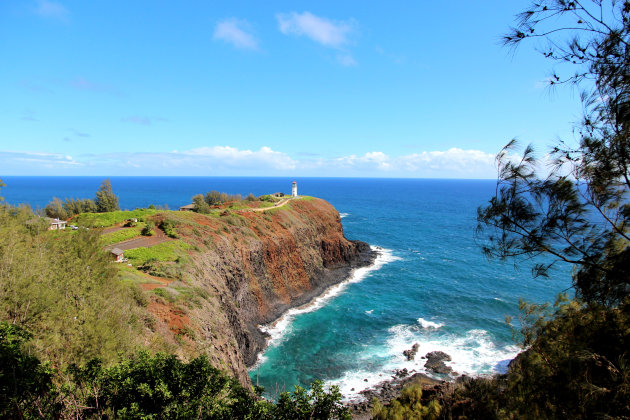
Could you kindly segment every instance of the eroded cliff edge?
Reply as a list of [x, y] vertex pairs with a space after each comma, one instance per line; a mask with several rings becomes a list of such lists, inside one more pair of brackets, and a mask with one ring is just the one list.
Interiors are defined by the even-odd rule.
[[[152, 329], [163, 337], [176, 336], [174, 351], [185, 357], [200, 354], [207, 354], [216, 366], [232, 372], [243, 384], [249, 384], [247, 367], [255, 363], [258, 353], [264, 349], [266, 338], [257, 326], [273, 321], [289, 308], [305, 304], [330, 286], [346, 279], [353, 268], [370, 264], [376, 256], [367, 243], [345, 239], [339, 214], [330, 204], [320, 199], [307, 197], [293, 200], [281, 207], [258, 212], [247, 210], [227, 212], [212, 216], [193, 213], [173, 212], [158, 215], [157, 219], [168, 218], [177, 224], [177, 232], [184, 241], [193, 247], [176, 281], [171, 282], [161, 295], [189, 296], [193, 304], [173, 304], [167, 299], [153, 296], [148, 308], [157, 319], [157, 325]], [[156, 269], [168, 271], [168, 265]]]

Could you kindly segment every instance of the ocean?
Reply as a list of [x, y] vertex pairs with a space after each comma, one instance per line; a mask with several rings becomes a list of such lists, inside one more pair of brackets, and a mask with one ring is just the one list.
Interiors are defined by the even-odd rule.
[[[333, 288], [310, 305], [289, 311], [279, 322], [261, 327], [272, 335], [269, 345], [250, 372], [253, 383], [265, 386], [267, 396], [273, 397], [298, 385], [307, 386], [315, 379], [339, 386], [346, 399], [356, 397], [359, 391], [391, 377], [397, 368], [426, 373], [421, 356], [436, 349], [451, 355], [450, 365], [458, 374], [483, 375], [503, 371], [519, 350], [511, 329], [505, 322], [505, 316], [518, 317], [518, 298], [537, 303], [553, 301], [557, 294], [570, 288], [571, 266], [558, 264], [548, 279], [532, 279], [531, 272], [532, 262], [516, 266], [512, 263], [485, 259], [474, 237], [477, 207], [488, 202], [495, 190], [495, 180], [479, 180], [327, 178], [110, 177], [114, 192], [119, 195], [121, 208], [130, 209], [154, 205], [168, 205], [172, 210], [189, 203], [192, 196], [212, 190], [257, 195], [281, 191], [289, 194], [292, 180], [297, 181], [299, 194], [320, 197], [330, 202], [340, 212], [346, 237], [363, 240], [379, 250], [379, 256], [374, 265], [356, 270], [347, 281]], [[7, 185], [0, 193], [11, 204], [28, 203], [34, 208], [42, 208], [54, 197], [93, 198], [103, 177], [18, 177], [0, 177]], [[420, 344], [416, 361], [408, 361], [402, 353], [416, 343]]]

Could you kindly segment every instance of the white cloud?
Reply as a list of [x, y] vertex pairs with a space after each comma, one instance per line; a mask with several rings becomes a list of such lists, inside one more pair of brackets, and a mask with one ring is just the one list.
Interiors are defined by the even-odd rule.
[[63, 21], [67, 21], [69, 14], [68, 10], [61, 4], [53, 1], [47, 0], [38, 0], [37, 5], [34, 10], [36, 14], [42, 17]]
[[446, 151], [435, 151], [419, 153], [403, 156], [398, 159], [398, 164], [407, 171], [416, 171], [421, 169], [442, 170], [448, 170], [463, 173], [494, 168], [494, 163], [495, 155], [477, 150], [465, 150], [458, 148], [452, 148]]
[[297, 162], [292, 159], [285, 153], [275, 151], [268, 147], [261, 147], [258, 151], [242, 150], [228, 146], [214, 146], [212, 147], [204, 147], [193, 149], [189, 151], [180, 153], [183, 155], [215, 159], [223, 166], [236, 167], [263, 167], [284, 170], [295, 169]]
[[286, 35], [306, 36], [312, 40], [327, 47], [336, 48], [340, 48], [350, 43], [349, 37], [355, 30], [356, 24], [354, 20], [344, 21], [333, 21], [325, 18], [319, 17], [309, 12], [299, 13], [295, 12], [289, 13], [280, 13], [276, 15], [280, 31]]
[[337, 158], [327, 162], [322, 160], [318, 161], [317, 166], [329, 166], [341, 168], [347, 171], [366, 172], [377, 172], [374, 176], [406, 176], [464, 178], [470, 177], [477, 178], [493, 178], [496, 174], [494, 161], [495, 155], [477, 150], [466, 150], [458, 148], [452, 148], [445, 151], [429, 151], [393, 157], [379, 151], [369, 152], [361, 156], [351, 155]]
[[12, 161], [17, 162], [25, 162], [29, 163], [42, 164], [48, 167], [52, 167], [60, 165], [64, 166], [75, 165], [82, 165], [81, 163], [74, 160], [71, 156], [57, 153], [35, 152], [28, 152], [0, 151], [0, 162], [4, 161], [8, 162]]
[[483, 151], [454, 148], [442, 151], [430, 151], [396, 156], [380, 151], [373, 151], [359, 155], [350, 155], [333, 158], [309, 156], [294, 159], [286, 153], [264, 146], [257, 150], [241, 149], [230, 146], [206, 146], [183, 151], [161, 152], [129, 152], [83, 155], [74, 158], [63, 154], [28, 152], [0, 152], [0, 167], [5, 167], [8, 174], [33, 174], [41, 172], [42, 168], [74, 168], [74, 174], [93, 174], [100, 173], [104, 175], [115, 173], [123, 175], [233, 175], [256, 176], [287, 175], [316, 176], [420, 177], [435, 178], [496, 178], [495, 155]]
[[251, 33], [251, 28], [247, 21], [231, 18], [218, 22], [215, 28], [213, 38], [216, 40], [220, 40], [228, 43], [237, 48], [256, 50], [258, 49], [258, 41]]

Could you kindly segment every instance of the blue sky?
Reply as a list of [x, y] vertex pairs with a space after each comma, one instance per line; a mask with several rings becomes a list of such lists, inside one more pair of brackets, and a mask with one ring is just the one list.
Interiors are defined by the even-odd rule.
[[495, 178], [493, 156], [513, 137], [534, 145], [542, 152], [559, 137], [572, 140], [571, 124], [580, 119], [579, 95], [567, 89], [551, 94], [544, 86], [553, 66], [526, 44], [514, 53], [500, 46], [499, 39], [528, 2], [452, 0], [448, 2], [406, 1], [371, 2], [359, 1], [221, 1], [137, 1], [3, 0], [0, 4], [0, 175], [87, 175], [334, 176], [480, 178]]

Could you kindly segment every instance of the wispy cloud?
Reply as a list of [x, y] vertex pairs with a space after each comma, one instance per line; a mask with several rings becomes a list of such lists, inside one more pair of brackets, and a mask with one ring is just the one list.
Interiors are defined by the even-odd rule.
[[47, 167], [56, 166], [82, 165], [82, 163], [76, 161], [71, 157], [73, 156], [56, 153], [34, 152], [6, 151], [0, 151], [0, 162], [5, 161], [13, 161], [46, 165]]
[[116, 173], [124, 175], [243, 175], [359, 176], [382, 177], [484, 178], [496, 178], [493, 154], [477, 150], [456, 148], [440, 151], [430, 151], [394, 156], [381, 151], [373, 151], [362, 154], [333, 157], [324, 157], [309, 153], [298, 153], [295, 158], [286, 153], [264, 146], [257, 150], [241, 149], [230, 146], [206, 146], [183, 151], [159, 152], [123, 152], [81, 155], [74, 158], [64, 154], [25, 152], [0, 152], [0, 164], [8, 174], [26, 174], [41, 173], [43, 168], [75, 168], [60, 170], [60, 173], [89, 174], [101, 173], [106, 174]]
[[67, 9], [60, 3], [48, 0], [38, 0], [34, 10], [36, 14], [42, 17], [62, 21], [67, 21], [69, 17], [69, 13]]
[[316, 42], [328, 47], [336, 48], [340, 48], [350, 43], [349, 37], [355, 29], [356, 25], [355, 20], [341, 21], [335, 21], [320, 17], [307, 11], [302, 13], [293, 12], [287, 13], [280, 13], [276, 15], [280, 31], [286, 35], [305, 36]]
[[221, 164], [233, 167], [241, 167], [243, 166], [250, 167], [258, 165], [275, 169], [296, 169], [297, 162], [292, 159], [285, 153], [275, 151], [268, 147], [261, 147], [258, 151], [246, 150], [240, 150], [236, 148], [228, 146], [215, 146], [211, 147], [203, 147], [190, 150], [182, 153], [183, 155], [207, 158], [221, 162]]
[[357, 26], [356, 21], [352, 19], [344, 21], [336, 21], [317, 16], [307, 11], [300, 13], [295, 12], [285, 13], [280, 13], [276, 15], [279, 30], [285, 35], [304, 36], [325, 47], [334, 49], [338, 51], [335, 58], [338, 63], [346, 67], [356, 66], [358, 64], [356, 60], [348, 50], [348, 46], [352, 44], [352, 36], [356, 34]]
[[242, 49], [257, 50], [259, 46], [259, 43], [252, 33], [251, 25], [245, 20], [231, 18], [220, 21], [216, 24], [213, 36], [213, 39], [222, 41], [230, 44], [237, 48]]

